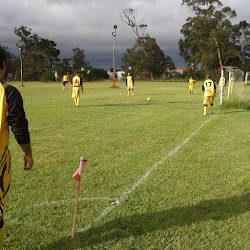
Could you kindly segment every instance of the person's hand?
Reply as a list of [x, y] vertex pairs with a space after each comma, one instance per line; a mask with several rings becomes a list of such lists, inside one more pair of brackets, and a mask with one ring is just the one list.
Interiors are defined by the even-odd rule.
[[24, 170], [30, 170], [32, 167], [34, 163], [33, 159], [32, 154], [25, 154], [24, 157]]

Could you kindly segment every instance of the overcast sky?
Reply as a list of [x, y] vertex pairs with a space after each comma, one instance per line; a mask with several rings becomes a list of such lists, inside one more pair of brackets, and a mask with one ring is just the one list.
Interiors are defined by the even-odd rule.
[[[22, 25], [32, 29], [33, 33], [43, 38], [52, 40], [57, 44], [57, 48], [61, 51], [60, 58], [72, 57], [72, 48], [78, 47], [85, 50], [86, 59], [94, 67], [109, 69], [113, 63], [113, 38], [112, 34], [114, 25], [118, 25], [116, 40], [116, 69], [120, 68], [121, 58], [126, 49], [133, 47], [135, 39], [132, 30], [121, 19], [122, 9], [133, 8], [139, 21], [148, 25], [146, 32], [155, 39], [165, 54], [170, 56], [173, 60], [176, 67], [185, 67], [183, 59], [179, 55], [178, 42], [181, 37], [180, 30], [186, 19], [192, 12], [185, 6], [181, 6], [182, 0], [0, 0], [0, 44], [8, 47], [12, 53], [18, 55], [18, 51], [16, 45], [18, 38], [14, 33], [14, 27], [19, 27]], [[224, 6], [229, 6], [237, 12], [237, 17], [232, 20], [233, 24], [243, 20], [250, 22], [250, 14], [248, 4], [248, 0], [221, 0]]]

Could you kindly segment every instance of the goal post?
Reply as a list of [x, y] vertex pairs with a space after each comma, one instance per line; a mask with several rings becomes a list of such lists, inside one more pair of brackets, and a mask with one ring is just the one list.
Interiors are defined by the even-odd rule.
[[245, 85], [246, 85], [248, 80], [248, 76], [250, 72], [246, 72], [245, 79]]
[[[243, 93], [243, 81], [244, 75], [243, 71], [236, 67], [232, 66], [223, 66], [221, 70], [221, 77], [219, 83], [219, 89], [220, 101], [220, 105], [222, 105], [223, 98], [227, 97], [227, 100], [229, 100], [231, 95], [237, 96], [241, 98], [241, 96]], [[228, 84], [227, 88], [225, 88], [227, 84]]]

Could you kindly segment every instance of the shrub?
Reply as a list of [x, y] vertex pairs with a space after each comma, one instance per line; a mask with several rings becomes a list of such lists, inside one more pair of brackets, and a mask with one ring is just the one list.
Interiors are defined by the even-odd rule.
[[40, 76], [39, 81], [49, 82], [50, 81], [55, 81], [55, 77], [54, 72], [50, 69], [46, 69], [48, 70], [45, 70], [43, 74]]

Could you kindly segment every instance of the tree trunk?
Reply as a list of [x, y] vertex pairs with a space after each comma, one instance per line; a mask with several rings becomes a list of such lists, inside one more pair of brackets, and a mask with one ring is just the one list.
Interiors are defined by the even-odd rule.
[[150, 72], [151, 80], [154, 80], [153, 72], [151, 70]]
[[222, 64], [221, 56], [220, 51], [217, 40], [215, 36], [213, 36], [216, 46], [218, 57], [220, 68], [221, 71], [223, 65]]

